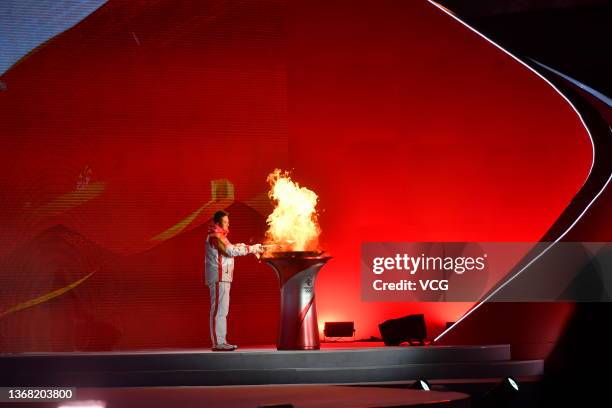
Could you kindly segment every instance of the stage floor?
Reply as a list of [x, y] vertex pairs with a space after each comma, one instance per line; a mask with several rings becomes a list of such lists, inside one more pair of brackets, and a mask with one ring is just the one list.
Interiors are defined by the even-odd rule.
[[491, 378], [531, 376], [542, 375], [544, 363], [540, 360], [511, 361], [510, 345], [452, 346], [418, 346], [384, 347], [382, 343], [363, 343], [324, 343], [321, 350], [277, 351], [273, 346], [247, 347], [231, 352], [213, 352], [209, 349], [177, 350], [144, 350], [125, 352], [71, 352], [6, 354], [0, 355], [0, 386], [48, 385], [101, 386], [197, 386], [288, 384], [346, 384], [370, 382], [405, 381], [421, 378], [436, 379]]

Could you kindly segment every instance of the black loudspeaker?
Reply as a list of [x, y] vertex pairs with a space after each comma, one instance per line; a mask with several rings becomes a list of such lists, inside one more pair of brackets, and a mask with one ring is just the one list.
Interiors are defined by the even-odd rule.
[[354, 322], [325, 322], [324, 331], [324, 337], [352, 337], [355, 331], [354, 326]]
[[386, 346], [396, 346], [403, 342], [408, 342], [412, 345], [415, 341], [423, 345], [426, 338], [426, 328], [423, 314], [417, 314], [413, 315], [409, 315], [401, 318], [387, 320], [379, 325], [381, 336]]

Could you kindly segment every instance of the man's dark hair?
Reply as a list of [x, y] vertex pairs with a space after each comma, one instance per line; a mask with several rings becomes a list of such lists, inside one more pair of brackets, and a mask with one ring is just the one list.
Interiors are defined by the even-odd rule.
[[226, 211], [220, 210], [216, 212], [215, 213], [213, 217], [213, 222], [217, 224], [220, 224], [222, 218], [229, 215]]

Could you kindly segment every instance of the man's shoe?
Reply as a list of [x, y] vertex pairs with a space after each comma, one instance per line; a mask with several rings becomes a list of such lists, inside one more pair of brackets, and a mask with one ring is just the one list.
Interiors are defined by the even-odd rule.
[[237, 348], [236, 347], [225, 343], [221, 344], [218, 344], [214, 346], [213, 346], [212, 350], [215, 351], [233, 351]]
[[230, 343], [226, 344], [234, 348], [235, 349], [239, 348], [238, 347], [237, 345], [229, 344]]

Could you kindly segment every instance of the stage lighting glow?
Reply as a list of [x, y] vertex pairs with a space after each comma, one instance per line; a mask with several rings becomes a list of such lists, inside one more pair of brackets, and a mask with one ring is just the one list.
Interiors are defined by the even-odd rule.
[[508, 377], [507, 380], [513, 388], [517, 391], [519, 390], [519, 388], [518, 384], [515, 380], [510, 377]]
[[430, 391], [432, 389], [431, 388], [427, 380], [421, 379], [419, 379], [413, 383], [409, 388], [414, 389], [426, 391]]
[[496, 407], [515, 406], [519, 393], [519, 385], [517, 381], [510, 377], [506, 377], [498, 383], [482, 397], [479, 406], [486, 407]]

